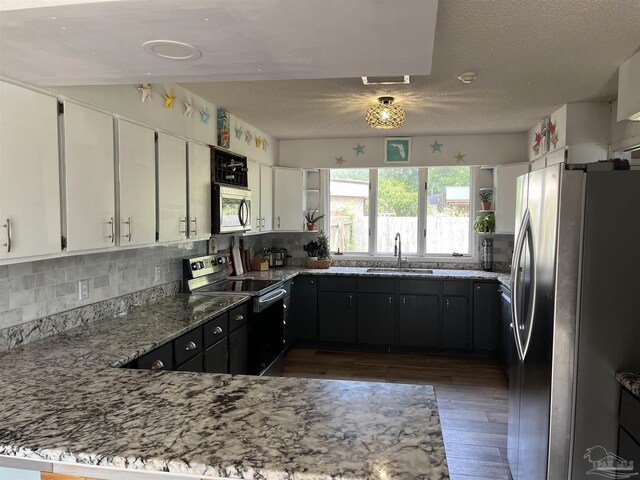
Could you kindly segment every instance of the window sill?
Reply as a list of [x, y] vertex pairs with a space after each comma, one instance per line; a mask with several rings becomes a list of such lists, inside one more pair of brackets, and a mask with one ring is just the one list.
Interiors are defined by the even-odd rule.
[[[479, 260], [469, 255], [459, 257], [447, 256], [435, 256], [403, 255], [403, 263], [463, 263], [474, 264], [479, 262]], [[346, 253], [339, 255], [332, 254], [333, 261], [359, 261], [382, 262], [397, 262], [398, 258], [393, 256], [377, 255], [371, 255], [359, 253]]]

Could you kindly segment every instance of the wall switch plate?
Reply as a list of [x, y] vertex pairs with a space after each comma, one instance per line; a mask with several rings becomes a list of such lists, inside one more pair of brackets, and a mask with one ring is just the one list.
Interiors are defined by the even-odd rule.
[[154, 283], [159, 283], [161, 276], [161, 268], [160, 266], [156, 266], [155, 269], [154, 279]]
[[78, 298], [80, 301], [87, 300], [89, 297], [89, 282], [88, 278], [83, 280], [79, 280], [78, 285]]

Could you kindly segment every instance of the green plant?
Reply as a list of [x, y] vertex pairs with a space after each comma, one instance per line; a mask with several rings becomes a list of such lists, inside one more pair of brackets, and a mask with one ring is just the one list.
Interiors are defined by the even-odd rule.
[[319, 208], [317, 207], [312, 212], [310, 208], [305, 214], [306, 223], [313, 224], [317, 223], [320, 219], [324, 218], [325, 215], [317, 215], [318, 213]]
[[311, 241], [305, 245], [303, 245], [303, 250], [307, 253], [309, 257], [317, 257], [318, 255], [319, 246], [318, 242], [314, 241]]
[[326, 259], [330, 257], [329, 239], [321, 229], [317, 242], [318, 246], [317, 257], [320, 259]]
[[490, 213], [477, 216], [473, 227], [475, 232], [482, 233], [491, 233], [495, 232], [495, 217], [494, 213]]
[[489, 202], [492, 198], [493, 192], [490, 190], [481, 190], [479, 193], [480, 201], [483, 202]]

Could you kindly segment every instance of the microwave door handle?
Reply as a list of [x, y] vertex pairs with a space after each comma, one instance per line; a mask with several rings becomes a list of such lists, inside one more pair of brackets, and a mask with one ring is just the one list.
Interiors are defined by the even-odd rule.
[[241, 226], [244, 226], [243, 213], [243, 206], [244, 200], [241, 200], [238, 210], [238, 219]]
[[244, 198], [242, 202], [243, 206], [243, 213], [244, 211], [243, 220], [243, 227], [246, 227], [249, 222], [249, 208], [248, 204]]

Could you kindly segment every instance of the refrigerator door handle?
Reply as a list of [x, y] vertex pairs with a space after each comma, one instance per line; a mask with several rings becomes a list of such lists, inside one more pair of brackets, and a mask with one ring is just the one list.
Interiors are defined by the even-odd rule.
[[517, 238], [514, 253], [514, 261], [512, 264], [511, 281], [512, 287], [512, 298], [511, 307], [512, 313], [514, 338], [516, 346], [516, 350], [520, 361], [524, 360], [520, 335], [520, 323], [518, 315], [519, 309], [519, 299], [520, 295], [519, 288], [519, 281], [521, 273], [520, 266], [524, 243], [526, 239], [527, 225], [530, 221], [530, 213], [526, 208]]
[[536, 253], [532, 224], [531, 220], [529, 215], [526, 227], [526, 238], [530, 246], [530, 263], [531, 267], [530, 278], [531, 289], [524, 327], [526, 330], [526, 340], [523, 346], [521, 338], [522, 361], [526, 358], [531, 339], [535, 317], [537, 289], [536, 270], [537, 272]]

